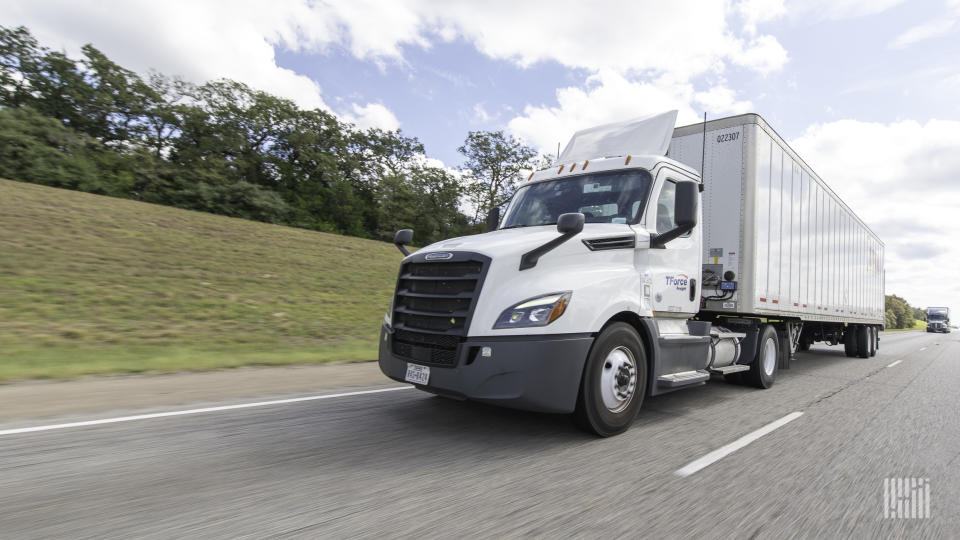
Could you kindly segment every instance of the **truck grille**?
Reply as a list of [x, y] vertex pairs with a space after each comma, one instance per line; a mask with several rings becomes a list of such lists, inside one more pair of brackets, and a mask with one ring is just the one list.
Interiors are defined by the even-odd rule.
[[394, 300], [393, 324], [395, 331], [393, 335], [392, 348], [394, 354], [419, 363], [441, 366], [455, 366], [459, 347], [464, 340], [489, 261], [487, 257], [471, 253], [455, 253], [448, 261], [425, 261], [425, 255], [415, 255], [402, 265]]

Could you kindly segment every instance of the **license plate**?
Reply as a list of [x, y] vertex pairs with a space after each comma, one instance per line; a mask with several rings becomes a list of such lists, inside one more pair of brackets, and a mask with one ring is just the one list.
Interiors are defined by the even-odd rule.
[[411, 363], [408, 363], [405, 379], [408, 382], [419, 385], [425, 385], [429, 382], [430, 370], [429, 366], [424, 366]]

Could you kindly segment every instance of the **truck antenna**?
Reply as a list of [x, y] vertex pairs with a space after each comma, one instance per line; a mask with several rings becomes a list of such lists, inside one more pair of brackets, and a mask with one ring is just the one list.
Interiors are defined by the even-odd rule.
[[702, 189], [702, 185], [704, 180], [705, 166], [706, 137], [707, 125], [707, 113], [704, 111], [703, 133], [702, 148], [701, 173], [701, 191]]

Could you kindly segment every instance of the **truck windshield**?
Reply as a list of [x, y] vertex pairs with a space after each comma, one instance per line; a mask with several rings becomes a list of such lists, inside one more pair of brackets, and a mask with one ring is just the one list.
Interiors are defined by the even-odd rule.
[[651, 175], [647, 170], [631, 169], [571, 177], [528, 185], [516, 192], [506, 213], [502, 228], [528, 227], [555, 224], [562, 213], [584, 213], [586, 223], [635, 223], [640, 218], [651, 182]]
[[928, 310], [928, 320], [930, 321], [943, 320], [947, 318], [947, 312], [944, 310]]

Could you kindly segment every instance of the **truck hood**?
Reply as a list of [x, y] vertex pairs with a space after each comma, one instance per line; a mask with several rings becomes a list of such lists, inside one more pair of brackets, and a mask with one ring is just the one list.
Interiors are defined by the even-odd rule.
[[[488, 233], [449, 239], [426, 246], [418, 251], [423, 253], [439, 251], [463, 251], [479, 253], [494, 258], [519, 256], [559, 236], [555, 225], [516, 228], [493, 231]], [[588, 251], [581, 241], [586, 240], [635, 234], [634, 228], [625, 224], [585, 224], [584, 229], [581, 233], [554, 250], [559, 253], [573, 251]]]
[[[560, 236], [554, 225], [501, 230], [478, 235], [450, 239], [424, 247], [418, 253], [443, 252], [473, 252], [490, 257], [491, 261], [468, 331], [468, 336], [498, 336], [579, 333], [594, 331], [599, 320], [621, 311], [640, 312], [644, 307], [639, 296], [642, 289], [641, 276], [636, 270], [635, 257], [646, 250], [622, 248], [591, 251], [582, 241], [603, 238], [635, 237], [638, 248], [649, 247], [649, 235], [644, 229], [622, 224], [586, 224], [582, 232], [541, 257], [536, 266], [525, 270], [518, 270], [522, 255]], [[573, 297], [566, 313], [550, 326], [492, 330], [496, 320], [505, 309], [524, 300], [559, 291], [572, 291]]]

